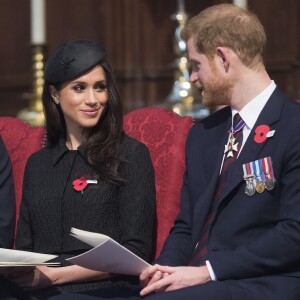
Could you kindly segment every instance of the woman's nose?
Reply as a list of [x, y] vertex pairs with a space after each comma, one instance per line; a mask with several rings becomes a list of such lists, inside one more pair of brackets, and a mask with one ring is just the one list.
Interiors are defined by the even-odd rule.
[[86, 103], [92, 104], [96, 103], [97, 99], [97, 98], [93, 90], [91, 89], [92, 90], [88, 90], [86, 91], [85, 100]]

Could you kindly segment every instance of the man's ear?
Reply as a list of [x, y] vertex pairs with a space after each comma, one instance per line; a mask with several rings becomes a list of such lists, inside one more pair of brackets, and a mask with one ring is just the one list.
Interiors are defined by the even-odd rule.
[[222, 47], [217, 47], [216, 51], [216, 55], [219, 60], [220, 63], [226, 73], [228, 72], [230, 65], [230, 56], [228, 51], [229, 49]]

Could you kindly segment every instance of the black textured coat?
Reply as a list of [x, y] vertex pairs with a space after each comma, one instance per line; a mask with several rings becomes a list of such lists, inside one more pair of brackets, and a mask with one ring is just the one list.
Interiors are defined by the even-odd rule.
[[65, 258], [81, 253], [92, 247], [70, 236], [71, 227], [100, 233], [108, 235], [145, 260], [149, 261], [153, 252], [153, 245], [155, 213], [155, 193], [154, 172], [149, 152], [145, 145], [125, 135], [120, 150], [121, 163], [120, 174], [125, 179], [125, 183], [118, 185], [108, 183], [98, 180], [98, 184], [90, 184], [81, 192], [75, 191], [72, 182], [76, 179], [84, 176], [90, 179], [97, 179], [92, 169], [86, 160], [81, 147], [77, 150], [70, 151], [66, 147], [63, 140], [54, 147], [47, 147], [32, 155], [27, 162], [24, 178], [23, 193], [17, 230], [16, 243], [17, 249], [58, 255], [62, 265], [66, 265]]

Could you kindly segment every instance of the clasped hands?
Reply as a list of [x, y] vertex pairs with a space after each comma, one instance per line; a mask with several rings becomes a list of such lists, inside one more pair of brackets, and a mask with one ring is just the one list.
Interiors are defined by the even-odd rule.
[[[149, 267], [140, 274], [140, 282], [143, 288], [140, 292], [141, 297], [154, 293], [174, 290], [199, 284], [202, 284], [211, 280], [208, 270], [206, 265], [198, 267], [189, 266], [179, 267], [162, 266], [157, 264]], [[52, 285], [56, 280], [57, 275], [55, 271], [61, 268], [50, 268], [46, 266], [40, 266], [32, 268], [12, 268], [3, 276], [22, 287], [28, 289], [41, 289]]]
[[140, 282], [143, 288], [140, 292], [140, 296], [145, 296], [154, 293], [174, 290], [199, 284], [202, 284], [211, 280], [208, 270], [206, 265], [198, 267], [186, 267], [188, 266], [181, 267], [177, 267], [163, 266], [156, 264], [143, 271], [140, 275]]

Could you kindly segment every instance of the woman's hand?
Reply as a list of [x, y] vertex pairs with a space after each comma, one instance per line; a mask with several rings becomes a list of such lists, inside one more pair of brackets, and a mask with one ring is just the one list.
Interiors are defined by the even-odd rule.
[[38, 266], [32, 269], [27, 268], [26, 272], [12, 272], [6, 275], [5, 277], [23, 288], [28, 289], [41, 289], [49, 287], [54, 285], [58, 285], [67, 283], [71, 283], [82, 282], [92, 280], [103, 279], [107, 278], [111, 276], [109, 273], [96, 271], [84, 268], [76, 265], [61, 267], [56, 267]]
[[56, 276], [58, 270], [55, 268], [44, 266], [38, 266], [34, 268], [29, 268], [21, 270], [21, 267], [19, 270], [16, 268], [11, 272], [5, 276], [5, 277], [21, 287], [25, 289], [40, 289], [48, 287], [55, 284]]

